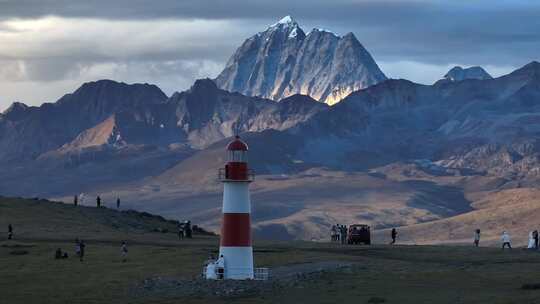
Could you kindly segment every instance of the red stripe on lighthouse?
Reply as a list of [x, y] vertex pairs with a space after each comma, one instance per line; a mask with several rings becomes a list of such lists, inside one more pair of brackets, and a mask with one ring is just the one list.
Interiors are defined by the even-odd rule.
[[250, 213], [224, 213], [223, 218], [221, 236], [221, 246], [236, 247], [246, 247], [251, 246], [251, 236]]

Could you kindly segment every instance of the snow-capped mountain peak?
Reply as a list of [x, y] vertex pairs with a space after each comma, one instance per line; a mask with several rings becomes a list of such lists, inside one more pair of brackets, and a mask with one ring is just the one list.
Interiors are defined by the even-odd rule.
[[274, 27], [282, 25], [298, 25], [298, 24], [289, 14], [281, 19], [276, 23], [273, 24], [269, 27]]
[[259, 96], [275, 100], [280, 100], [288, 96], [299, 94], [308, 95], [315, 99], [328, 104], [335, 104], [352, 92], [383, 81], [387, 78], [379, 68], [371, 56], [351, 33], [341, 37], [329, 31], [321, 29], [314, 29], [307, 35], [291, 17], [288, 15], [264, 31], [246, 40], [237, 50], [230, 59], [225, 68], [216, 79], [216, 84], [222, 89], [238, 92], [251, 96]]

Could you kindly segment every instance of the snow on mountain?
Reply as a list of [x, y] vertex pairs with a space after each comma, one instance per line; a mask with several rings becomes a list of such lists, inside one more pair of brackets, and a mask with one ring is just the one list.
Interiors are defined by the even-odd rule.
[[329, 104], [335, 104], [352, 92], [370, 86], [386, 79], [384, 75], [371, 56], [351, 32], [341, 38], [330, 31], [318, 29], [314, 29], [306, 35], [297, 22], [288, 16], [269, 27], [266, 31], [258, 33], [245, 41], [236, 51], [229, 60], [225, 68], [216, 78], [216, 82], [219, 87], [228, 91], [237, 92], [250, 96], [258, 96], [278, 100], [291, 95], [298, 94], [308, 95], [319, 101]]
[[276, 23], [273, 24], [269, 27], [275, 27], [281, 25], [292, 25], [296, 24], [296, 22], [289, 14], [281, 19]]
[[475, 66], [467, 68], [463, 68], [459, 66], [455, 66], [446, 74], [444, 76], [445, 79], [452, 81], [461, 81], [467, 79], [492, 79], [492, 76], [488, 73], [480, 66]]

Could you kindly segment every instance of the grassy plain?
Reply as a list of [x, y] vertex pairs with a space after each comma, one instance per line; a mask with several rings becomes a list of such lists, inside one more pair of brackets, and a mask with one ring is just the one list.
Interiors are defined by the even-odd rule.
[[[540, 284], [540, 253], [519, 249], [505, 251], [495, 248], [480, 248], [453, 246], [344, 246], [335, 244], [307, 242], [254, 242], [256, 266], [274, 269], [306, 263], [313, 265], [325, 261], [337, 261], [351, 263], [353, 267], [327, 271], [284, 288], [276, 288], [256, 294], [232, 298], [176, 294], [140, 293], [141, 284], [145, 279], [158, 277], [191, 280], [199, 276], [203, 262], [210, 252], [216, 252], [219, 238], [210, 236], [197, 236], [192, 240], [178, 240], [173, 233], [153, 232], [152, 226], [167, 224], [153, 218], [146, 222], [142, 219], [140, 224], [123, 227], [119, 223], [133, 223], [131, 218], [119, 219], [113, 223], [91, 218], [97, 216], [139, 217], [129, 213], [91, 208], [78, 208], [45, 202], [0, 199], [0, 227], [7, 226], [7, 221], [14, 222], [16, 240], [0, 242], [0, 304], [63, 303], [401, 303], [540, 303], [540, 289], [534, 289], [536, 284]], [[66, 260], [54, 260], [54, 250], [59, 247], [73, 255], [73, 238], [81, 235], [89, 240], [84, 263], [72, 256]], [[75, 219], [60, 231], [55, 231], [53, 221], [58, 221], [54, 214], [60, 211], [63, 217]], [[122, 263], [120, 256], [120, 243], [127, 239], [129, 246], [128, 262]], [[17, 251], [26, 251], [26, 254], [16, 255]], [[47, 213], [48, 208], [60, 208]], [[528, 283], [532, 289], [522, 289]], [[15, 214], [25, 218], [14, 218]]]

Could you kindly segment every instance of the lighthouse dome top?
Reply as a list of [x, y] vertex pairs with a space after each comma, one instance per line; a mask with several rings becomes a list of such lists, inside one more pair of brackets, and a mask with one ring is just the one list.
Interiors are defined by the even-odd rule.
[[242, 141], [239, 136], [235, 136], [235, 140], [234, 140], [228, 144], [227, 149], [229, 151], [247, 151], [248, 149], [248, 148], [247, 144]]

